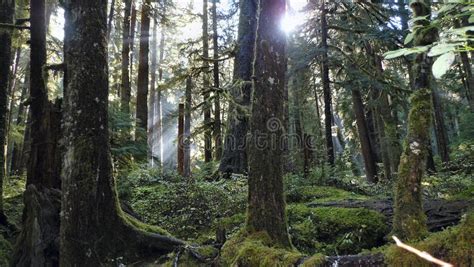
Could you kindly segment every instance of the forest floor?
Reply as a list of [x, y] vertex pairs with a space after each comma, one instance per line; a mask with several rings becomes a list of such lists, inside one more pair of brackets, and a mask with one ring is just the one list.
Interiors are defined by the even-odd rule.
[[[389, 241], [390, 223], [390, 213], [385, 212], [390, 205], [390, 183], [373, 186], [366, 184], [360, 178], [342, 173], [343, 178], [333, 179], [324, 179], [315, 171], [308, 177], [292, 174], [285, 177], [287, 212], [290, 236], [297, 255], [301, 258], [305, 255], [321, 255], [330, 256], [364, 254], [381, 251], [380, 246], [386, 252]], [[211, 248], [203, 253], [219, 255], [219, 251], [212, 248], [219, 246], [216, 236], [223, 235], [229, 239], [238, 236], [245, 222], [245, 210], [247, 198], [247, 183], [245, 177], [237, 177], [216, 181], [206, 181], [205, 176], [197, 177], [191, 182], [174, 174], [161, 174], [158, 169], [136, 168], [125, 176], [118, 179], [118, 190], [126, 211], [146, 223], [159, 226], [175, 236], [201, 248], [207, 247]], [[456, 224], [472, 202], [474, 195], [472, 176], [439, 174], [425, 178], [425, 198], [447, 201], [456, 201], [469, 204], [462, 206], [453, 216], [458, 219], [449, 221], [444, 225]], [[22, 207], [22, 193], [24, 186], [24, 179], [20, 177], [11, 177], [6, 181], [5, 208], [7, 215], [13, 223], [20, 226]], [[178, 263], [182, 266], [187, 266], [192, 257], [173, 254], [138, 265], [154, 266], [162, 264], [171, 265]], [[7, 259], [15, 236], [11, 236], [5, 240], [0, 240], [0, 258]], [[212, 263], [194, 263], [205, 267]], [[439, 227], [435, 230], [442, 230], [446, 227]], [[3, 236], [8, 236], [4, 230]]]

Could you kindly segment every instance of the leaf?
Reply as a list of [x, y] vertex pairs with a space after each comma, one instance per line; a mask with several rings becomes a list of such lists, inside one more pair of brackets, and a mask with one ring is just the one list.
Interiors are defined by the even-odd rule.
[[451, 51], [442, 55], [433, 63], [432, 70], [434, 77], [437, 79], [441, 78], [450, 68], [453, 63], [454, 63], [455, 57], [455, 53]]
[[468, 23], [474, 23], [474, 14], [470, 16], [468, 20]]
[[410, 43], [413, 39], [414, 37], [414, 33], [409, 33], [406, 37], [404, 41], [404, 45], [406, 45]]
[[407, 49], [397, 49], [399, 50], [390, 51], [385, 53], [384, 55], [385, 59], [391, 59], [403, 56], [406, 53]]
[[446, 43], [438, 43], [438, 44], [431, 48], [428, 54], [428, 56], [432, 57], [447, 53], [455, 50], [457, 45], [458, 44]]

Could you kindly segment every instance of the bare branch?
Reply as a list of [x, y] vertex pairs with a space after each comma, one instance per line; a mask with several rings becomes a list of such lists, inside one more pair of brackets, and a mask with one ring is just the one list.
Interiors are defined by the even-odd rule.
[[421, 251], [417, 249], [403, 243], [395, 236], [391, 236], [395, 241], [397, 246], [417, 255], [418, 256], [426, 260], [436, 264], [443, 267], [453, 267], [453, 265], [451, 264], [435, 258], [428, 253], [424, 251]]

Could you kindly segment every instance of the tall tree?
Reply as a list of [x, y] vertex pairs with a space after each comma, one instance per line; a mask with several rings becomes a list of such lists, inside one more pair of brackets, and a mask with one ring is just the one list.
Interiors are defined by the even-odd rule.
[[127, 262], [151, 255], [161, 255], [170, 252], [185, 243], [163, 235], [149, 233], [142, 229], [136, 228], [137, 222], [123, 213], [119, 206], [112, 173], [108, 124], [108, 98], [107, 29], [107, 1], [72, 1], [68, 3], [67, 11], [70, 15], [70, 41], [65, 52], [68, 77], [68, 85], [64, 95], [65, 154], [62, 172], [62, 192], [60, 244], [60, 266], [74, 266], [78, 264], [85, 266], [99, 266], [111, 264], [110, 259], [121, 257]]
[[230, 105], [228, 117], [229, 125], [224, 142], [224, 149], [222, 158], [219, 167], [219, 171], [225, 173], [233, 173], [242, 174], [248, 172], [248, 164], [246, 148], [246, 136], [249, 129], [249, 113], [248, 109], [250, 105], [251, 91], [252, 87], [251, 83], [252, 79], [252, 67], [255, 43], [256, 17], [257, 6], [255, 0], [240, 0], [240, 10], [238, 30], [238, 42], [237, 53], [235, 57], [233, 75], [234, 84], [231, 91], [232, 97], [232, 101]]
[[366, 120], [364, 107], [361, 94], [358, 89], [352, 89], [352, 94], [353, 108], [357, 126], [358, 134], [361, 146], [361, 150], [364, 161], [365, 171], [368, 182], [377, 182], [377, 170], [376, 165], [375, 154], [372, 148], [371, 141], [369, 137], [369, 131]]
[[191, 176], [191, 152], [190, 148], [191, 136], [191, 124], [192, 116], [191, 118], [192, 104], [192, 90], [193, 84], [191, 76], [188, 76], [186, 80], [185, 101], [185, 105], [184, 128], [184, 176], [187, 177]]
[[125, 4], [123, 20], [122, 33], [122, 45], [121, 78], [121, 90], [120, 94], [121, 102], [121, 108], [122, 112], [129, 114], [130, 112], [131, 85], [130, 82], [130, 61], [131, 43], [134, 41], [131, 37], [131, 18], [132, 0], [124, 0], [124, 6]]
[[152, 164], [155, 165], [155, 151], [156, 135], [155, 131], [156, 127], [155, 124], [160, 122], [156, 117], [157, 109], [157, 88], [156, 84], [157, 78], [157, 49], [158, 51], [157, 42], [157, 31], [158, 25], [155, 11], [154, 21], [152, 30], [151, 49], [151, 61], [150, 86], [148, 118], [148, 142], [150, 159]]
[[[156, 96], [155, 103], [156, 104], [155, 111], [156, 121], [154, 125], [154, 129], [153, 132], [156, 133], [156, 141], [157, 145], [156, 150], [158, 154], [158, 159], [160, 163], [158, 164], [162, 164], [162, 160], [163, 156], [162, 154], [163, 146], [162, 138], [163, 134], [162, 127], [162, 110], [161, 89], [158, 85], [156, 92]], [[161, 30], [159, 46], [158, 74], [158, 81], [162, 82], [163, 76], [163, 67], [165, 47], [165, 34], [166, 26], [164, 18], [166, 15], [166, 0], [163, 0], [162, 18], [160, 22]]]
[[30, 2], [31, 23], [30, 76], [30, 89], [31, 133], [31, 145], [27, 173], [27, 184], [31, 184], [40, 185], [48, 187], [59, 187], [60, 182], [59, 173], [59, 164], [53, 159], [56, 157], [55, 152], [56, 141], [52, 133], [58, 129], [60, 125], [53, 125], [53, 121], [51, 117], [54, 108], [48, 99], [48, 94], [46, 86], [46, 76], [44, 70], [46, 66], [46, 31], [45, 8], [45, 0], [31, 1]]
[[[395, 187], [395, 197], [393, 227], [392, 232], [402, 239], [409, 240], [419, 239], [426, 234], [426, 218], [422, 206], [422, 187], [421, 183], [425, 168], [430, 143], [429, 130], [431, 125], [432, 115], [432, 107], [430, 83], [431, 65], [431, 61], [426, 52], [417, 55], [414, 62], [414, 91], [411, 97], [411, 107], [408, 119], [408, 128], [403, 152], [400, 161], [398, 180]], [[415, 26], [422, 27], [426, 30], [417, 30], [414, 39], [414, 46], [423, 46], [432, 44], [437, 38], [436, 30], [429, 28], [430, 24], [431, 10], [431, 1], [427, 0], [417, 0], [410, 3], [414, 15], [414, 19], [421, 18], [427, 19], [419, 19], [414, 22]]]
[[[7, 134], [7, 117], [8, 95], [8, 86], [9, 74], [11, 59], [12, 35], [10, 31], [0, 30], [0, 223], [5, 223], [6, 219], [4, 215], [3, 206], [3, 182], [6, 175], [6, 170], [5, 165], [6, 161], [5, 156], [5, 146]], [[14, 0], [0, 0], [0, 23], [13, 24], [14, 8]]]
[[213, 131], [215, 147], [215, 160], [220, 160], [222, 155], [221, 117], [220, 96], [219, 64], [218, 57], [218, 31], [217, 4], [218, 0], [213, 0], [212, 11], [212, 17], [213, 39], [213, 69], [214, 91], [214, 124]]
[[137, 125], [145, 131], [147, 131], [148, 115], [148, 104], [147, 100], [148, 98], [149, 76], [149, 46], [150, 42], [149, 38], [150, 22], [151, 0], [146, 0], [142, 2], [141, 17], [141, 32], [140, 37], [139, 60], [138, 70], [137, 89], [137, 96], [136, 111]]
[[283, 164], [282, 157], [283, 145], [282, 138], [283, 130], [283, 107], [285, 84], [285, 76], [287, 60], [286, 53], [286, 37], [280, 26], [280, 21], [285, 13], [286, 1], [282, 0], [269, 1], [259, 0], [255, 47], [255, 55], [253, 75], [254, 79], [253, 86], [254, 90], [251, 109], [250, 128], [251, 138], [249, 146], [249, 186], [247, 228], [250, 232], [264, 231], [271, 237], [276, 244], [286, 247], [291, 246], [288, 234], [283, 189]]
[[209, 66], [208, 62], [209, 56], [209, 44], [208, 21], [208, 0], [203, 0], [202, 28], [203, 34], [202, 33], [203, 49], [203, 64], [202, 68], [203, 76], [203, 99], [204, 103], [203, 107], [204, 119], [204, 150], [205, 162], [210, 162], [212, 159], [212, 142], [211, 119], [211, 113], [210, 92], [210, 83], [208, 75]]
[[320, 8], [321, 10], [321, 45], [322, 51], [321, 70], [324, 99], [325, 128], [326, 148], [327, 157], [327, 161], [329, 165], [333, 166], [335, 162], [334, 147], [332, 136], [332, 101], [330, 85], [329, 70], [328, 47], [328, 31], [327, 16], [326, 1], [322, 0]]

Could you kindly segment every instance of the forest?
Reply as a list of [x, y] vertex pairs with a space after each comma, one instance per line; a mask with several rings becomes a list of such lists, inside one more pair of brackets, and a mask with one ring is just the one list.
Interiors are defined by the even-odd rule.
[[298, 266], [474, 266], [474, 2], [470, 0], [21, 0], [0, 0], [0, 266], [22, 267], [89, 266], [251, 267]]

